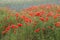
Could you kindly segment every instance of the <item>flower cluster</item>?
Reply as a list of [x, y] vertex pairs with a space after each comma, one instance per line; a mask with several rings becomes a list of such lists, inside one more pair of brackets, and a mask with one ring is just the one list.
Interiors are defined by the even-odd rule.
[[[50, 40], [51, 39], [52, 40], [52, 39], [55, 40], [54, 36], [55, 37], [55, 34], [54, 35], [52, 33], [56, 33], [56, 31], [60, 31], [59, 27], [60, 28], [60, 6], [57, 5], [40, 5], [40, 6], [32, 6], [32, 7], [24, 9], [22, 12], [17, 12], [15, 13], [13, 12], [12, 13], [8, 11], [9, 13], [0, 14], [1, 15], [2, 15], [0, 19], [0, 25], [1, 27], [0, 27], [0, 30], [2, 28], [1, 32], [3, 35], [6, 34], [7, 35], [7, 33], [10, 33], [13, 30], [14, 33], [16, 34], [18, 30], [18, 33], [20, 32], [21, 34], [25, 34], [26, 37], [26, 33], [28, 35], [29, 34], [29, 38], [30, 36], [33, 38], [33, 37], [36, 37], [37, 36], [37, 38], [40, 38], [41, 37], [41, 39], [38, 40], [42, 40], [43, 39], [43, 40], [46, 39], [46, 40]], [[40, 35], [40, 36], [37, 36], [37, 35]], [[3, 13], [0, 11], [1, 13]], [[50, 39], [48, 39], [49, 37]], [[36, 38], [35, 40], [37, 40]], [[3, 20], [3, 19], [5, 19]], [[27, 38], [29, 40], [28, 38]], [[59, 33], [59, 32], [58, 32]], [[12, 34], [12, 33], [11, 33]], [[1, 35], [1, 34], [0, 35]], [[33, 35], [32, 34], [33, 34]], [[51, 35], [52, 34], [52, 35]], [[59, 34], [60, 35], [60, 34]], [[23, 36], [24, 36], [24, 35]], [[31, 35], [32, 35], [32, 36]], [[35, 36], [36, 35], [36, 36]], [[45, 37], [46, 36], [46, 37]], [[46, 38], [47, 38], [47, 39]], [[58, 39], [58, 38], [57, 38]], [[22, 39], [23, 40], [23, 39]]]

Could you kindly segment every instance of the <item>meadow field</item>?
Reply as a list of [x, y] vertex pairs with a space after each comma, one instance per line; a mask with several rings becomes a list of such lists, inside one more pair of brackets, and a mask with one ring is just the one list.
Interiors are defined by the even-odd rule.
[[28, 8], [26, 8], [18, 12], [16, 10], [12, 10], [8, 8], [0, 8], [0, 40], [60, 40], [60, 5], [57, 5], [53, 4], [55, 5], [49, 4], [45, 5], [32, 6]]

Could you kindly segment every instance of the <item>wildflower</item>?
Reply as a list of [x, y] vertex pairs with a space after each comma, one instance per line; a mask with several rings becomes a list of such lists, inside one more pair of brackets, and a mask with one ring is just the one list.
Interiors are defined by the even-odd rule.
[[50, 19], [47, 17], [46, 16], [45, 21], [48, 21]]
[[15, 26], [15, 28], [18, 28], [20, 26]]
[[40, 30], [40, 28], [37, 28], [34, 32], [38, 33]]
[[55, 20], [58, 16], [56, 15], [52, 17], [54, 17]]
[[25, 18], [24, 21], [26, 22], [30, 22], [31, 24], [32, 20], [29, 18]]
[[44, 11], [39, 11], [41, 12], [36, 12], [35, 16], [41, 16], [46, 12]]
[[56, 27], [60, 27], [60, 22], [56, 22], [55, 25]]
[[10, 30], [10, 26], [9, 25], [6, 29], [8, 32]]
[[22, 14], [21, 18], [24, 19], [27, 17], [23, 15]]
[[47, 17], [52, 16], [53, 16], [53, 12], [49, 12], [47, 15]]
[[60, 16], [60, 14], [56, 14], [53, 16], [54, 18], [55, 19]]
[[34, 14], [32, 13], [28, 14], [32, 17], [34, 17]]
[[35, 16], [41, 16], [40, 12], [36, 12]]
[[46, 5], [47, 10], [48, 9], [51, 9], [52, 7], [52, 5], [48, 4], [50, 5]]
[[18, 22], [18, 26], [21, 27], [23, 25], [19, 23]]
[[15, 25], [11, 25], [11, 26], [14, 30], [15, 26]]
[[41, 17], [40, 20], [44, 22], [45, 21], [44, 17]]
[[30, 22], [31, 24], [32, 20], [31, 19], [25, 16], [21, 16], [22, 19], [26, 22]]
[[16, 13], [15, 16], [18, 17], [19, 15], [19, 13]]

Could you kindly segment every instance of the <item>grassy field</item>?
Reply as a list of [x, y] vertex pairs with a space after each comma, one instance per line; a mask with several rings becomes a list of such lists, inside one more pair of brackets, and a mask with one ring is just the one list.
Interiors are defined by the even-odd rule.
[[44, 5], [34, 6], [21, 10], [23, 11], [16, 12], [15, 10], [11, 10], [8, 8], [0, 8], [0, 40], [60, 40], [60, 5], [52, 5], [48, 4], [50, 5]]

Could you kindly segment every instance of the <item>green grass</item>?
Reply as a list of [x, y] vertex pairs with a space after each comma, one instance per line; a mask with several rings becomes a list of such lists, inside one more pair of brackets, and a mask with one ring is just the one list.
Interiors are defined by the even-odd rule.
[[[58, 5], [53, 6], [53, 5], [46, 5], [42, 8], [41, 6], [34, 6], [30, 8], [28, 8], [21, 11], [20, 12], [16, 12], [16, 11], [11, 10], [7, 8], [4, 8], [4, 9], [1, 8], [0, 10], [0, 40], [60, 40], [59, 36], [60, 37], [60, 11], [59, 11], [60, 9], [59, 8], [60, 8], [60, 6]], [[58, 14], [57, 18], [55, 19], [55, 17], [54, 17], [56, 14]], [[55, 24], [58, 23], [57, 26]], [[40, 15], [40, 13], [43, 15]], [[49, 16], [46, 15], [49, 14]], [[43, 18], [41, 19], [41, 18]], [[50, 13], [50, 14], [49, 13]], [[52, 14], [51, 13], [52, 13]], [[50, 14], [51, 14], [51, 15]], [[53, 14], [53, 15], [52, 15]], [[47, 17], [47, 18], [46, 17]], [[48, 18], [48, 19], [47, 19]], [[58, 22], [59, 22], [59, 23]]]

